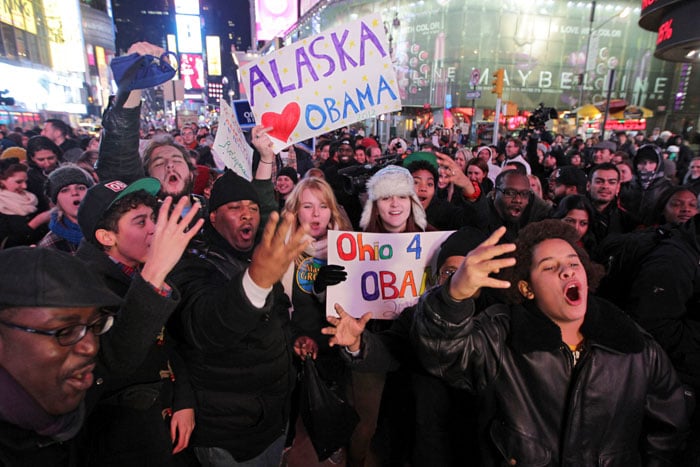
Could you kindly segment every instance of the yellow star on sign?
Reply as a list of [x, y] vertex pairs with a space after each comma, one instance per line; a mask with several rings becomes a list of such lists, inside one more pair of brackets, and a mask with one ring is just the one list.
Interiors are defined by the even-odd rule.
[[288, 68], [286, 67], [283, 68], [283, 72], [284, 74], [288, 73]]
[[367, 75], [365, 75], [362, 77], [362, 81], [368, 81]]
[[355, 41], [351, 40], [349, 43], [349, 47], [351, 48], [355, 46]]
[[373, 28], [374, 27], [378, 26], [378, 20], [376, 19], [374, 19], [372, 23]]

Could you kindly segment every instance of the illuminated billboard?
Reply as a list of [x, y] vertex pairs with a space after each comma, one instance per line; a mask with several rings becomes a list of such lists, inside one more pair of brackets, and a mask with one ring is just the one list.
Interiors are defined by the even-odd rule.
[[199, 0], [175, 0], [175, 14], [192, 15], [199, 15]]
[[201, 53], [202, 51], [201, 25], [199, 16], [183, 15], [176, 15], [177, 37], [179, 52], [194, 53]]
[[256, 0], [256, 34], [257, 40], [262, 40], [267, 41], [272, 39], [295, 24], [297, 20], [297, 4], [296, 0]]
[[300, 0], [300, 15], [302, 16], [316, 5], [319, 1], [320, 0]]
[[203, 59], [201, 54], [194, 54], [180, 53], [180, 76], [184, 83], [185, 90], [200, 90], [204, 88], [204, 68]]
[[221, 65], [221, 59], [220, 40], [219, 36], [206, 36], [205, 41], [206, 45], [207, 67], [207, 73], [211, 76], [219, 76], [222, 74]]
[[75, 52], [84, 50], [80, 9], [77, 0], [43, 0], [44, 14], [52, 61], [52, 68], [57, 71], [74, 72], [85, 72], [85, 59], [82, 53]]

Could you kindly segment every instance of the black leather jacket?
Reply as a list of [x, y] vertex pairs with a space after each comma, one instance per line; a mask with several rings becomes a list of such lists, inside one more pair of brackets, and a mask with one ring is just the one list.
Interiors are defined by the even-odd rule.
[[576, 365], [572, 353], [562, 341], [560, 329], [532, 304], [521, 306], [494, 305], [475, 317], [473, 300], [454, 302], [443, 287], [438, 287], [425, 294], [419, 302], [411, 337], [423, 364], [427, 370], [451, 384], [471, 391], [481, 398], [480, 430], [484, 465], [571, 466], [611, 466], [674, 465], [674, 456], [686, 436], [687, 422], [683, 389], [667, 357], [654, 340], [611, 304], [589, 296], [587, 313], [581, 330], [585, 338], [584, 349]]

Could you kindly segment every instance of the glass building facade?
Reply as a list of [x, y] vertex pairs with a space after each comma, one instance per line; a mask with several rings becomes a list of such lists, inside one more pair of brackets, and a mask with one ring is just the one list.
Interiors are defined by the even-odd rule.
[[[611, 97], [627, 104], [647, 108], [666, 125], [670, 110], [698, 114], [697, 100], [688, 99], [682, 108], [673, 108], [679, 89], [693, 89], [688, 84], [692, 73], [680, 74], [681, 64], [661, 61], [653, 57], [656, 35], [638, 27], [639, 1], [632, 0], [587, 2], [559, 0], [418, 0], [372, 1], [355, 0], [320, 2], [285, 35], [284, 42], [288, 44], [348, 21], [379, 11], [384, 20], [401, 89], [402, 104], [407, 108], [466, 108], [489, 109], [495, 107], [496, 97], [491, 91], [494, 71], [504, 68], [503, 101], [514, 102], [519, 110], [531, 111], [541, 103], [561, 111], [606, 100], [611, 73], [614, 68]], [[472, 101], [474, 91], [480, 91], [480, 97]], [[594, 7], [596, 12], [591, 23], [591, 11]]]

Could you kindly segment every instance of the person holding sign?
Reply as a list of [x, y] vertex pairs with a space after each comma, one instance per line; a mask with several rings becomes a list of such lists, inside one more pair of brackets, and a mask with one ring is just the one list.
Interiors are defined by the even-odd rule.
[[[317, 178], [308, 178], [302, 180], [289, 195], [283, 213], [292, 213], [296, 219], [296, 228], [307, 226], [311, 241], [300, 255], [290, 266], [282, 281], [285, 291], [293, 304], [292, 324], [296, 338], [294, 346], [295, 353], [301, 357], [311, 354], [314, 359], [320, 356], [325, 357], [329, 350], [327, 339], [321, 333], [321, 329], [325, 324], [325, 291], [328, 286], [335, 285], [345, 280], [346, 274], [342, 266], [327, 265], [327, 234], [329, 229], [345, 231], [351, 230], [351, 226], [346, 217], [342, 214], [333, 194], [332, 189], [325, 180]], [[318, 362], [319, 371], [323, 374], [323, 364]]]
[[[294, 352], [302, 359], [309, 355], [314, 359], [320, 376], [326, 381], [332, 381], [339, 390], [344, 390], [347, 378], [345, 366], [339, 357], [336, 349], [331, 349], [328, 344], [328, 338], [322, 335], [321, 329], [326, 323], [326, 288], [346, 280], [346, 272], [342, 266], [327, 265], [328, 251], [328, 229], [347, 231], [352, 229], [350, 222], [340, 209], [329, 184], [320, 178], [312, 177], [301, 180], [287, 198], [283, 214], [290, 213], [296, 217], [295, 229], [306, 227], [310, 241], [305, 249], [292, 263], [281, 281], [286, 294], [292, 303], [291, 324], [294, 343]], [[290, 432], [295, 429], [297, 406], [294, 399], [290, 421]], [[290, 445], [294, 433], [290, 433], [286, 443]]]
[[[328, 316], [329, 327], [322, 329], [322, 334], [330, 336], [329, 345], [345, 347], [340, 355], [352, 369], [364, 372], [382, 372], [395, 370], [399, 365], [411, 371], [411, 388], [405, 388], [414, 394], [415, 421], [411, 424], [415, 427], [415, 440], [421, 440], [412, 447], [411, 465], [418, 467], [478, 465], [478, 448], [473, 397], [463, 390], [450, 387], [443, 381], [429, 374], [421, 367], [409, 341], [409, 333], [415, 310], [415, 305], [404, 309], [388, 330], [380, 333], [364, 332], [365, 325], [371, 317], [369, 311], [359, 319], [347, 314], [341, 305], [336, 304], [335, 309], [339, 317]], [[486, 235], [472, 227], [465, 227], [453, 233], [442, 243], [437, 258], [438, 284], [444, 285], [463, 261], [466, 255], [486, 239]], [[490, 304], [494, 299], [484, 294], [479, 299]]]
[[[683, 389], [669, 359], [657, 343], [618, 308], [589, 294], [589, 284], [594, 287], [598, 275], [584, 250], [577, 246], [575, 229], [555, 219], [530, 224], [521, 230], [516, 243], [497, 244], [507, 231], [501, 226], [463, 261], [446, 285], [430, 290], [418, 303], [410, 338], [425, 369], [452, 385], [470, 391], [480, 398], [479, 428], [483, 465], [675, 465], [675, 455], [686, 437], [688, 424]], [[497, 304], [476, 315], [475, 299], [483, 288], [508, 289], [512, 305]], [[508, 281], [491, 276], [503, 270]], [[501, 257], [514, 252], [514, 257]]]
[[[369, 179], [366, 186], [368, 198], [360, 219], [360, 225], [365, 232], [388, 233], [421, 232], [434, 229], [427, 221], [425, 212], [415, 191], [413, 177], [407, 169], [392, 164], [381, 169]], [[351, 399], [361, 419], [352, 437], [349, 452], [350, 463], [361, 465], [369, 453], [371, 440], [376, 428], [378, 415], [386, 378], [385, 373], [364, 373], [352, 371]], [[367, 325], [374, 331], [386, 330], [392, 321], [383, 320], [373, 320]]]

